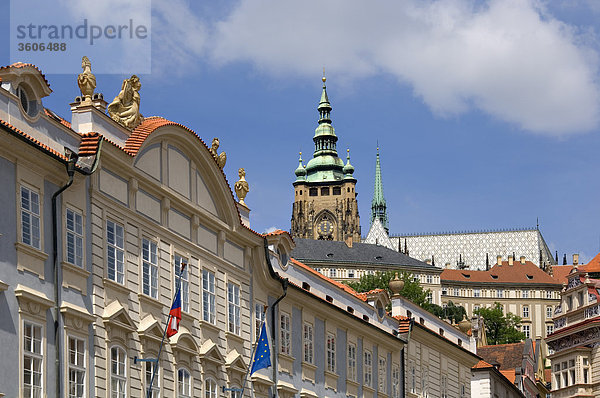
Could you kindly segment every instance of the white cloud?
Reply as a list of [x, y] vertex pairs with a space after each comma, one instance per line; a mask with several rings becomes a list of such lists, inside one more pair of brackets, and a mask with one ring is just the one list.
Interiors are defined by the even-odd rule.
[[401, 2], [377, 0], [368, 2], [343, 0], [318, 1], [242, 0], [225, 19], [217, 23], [211, 41], [211, 60], [218, 63], [249, 62], [262, 71], [283, 76], [296, 75], [313, 77], [324, 64], [334, 75], [350, 80], [385, 73], [396, 77], [400, 83], [410, 85], [418, 96], [438, 115], [452, 116], [476, 109], [528, 131], [556, 135], [587, 131], [597, 127], [599, 120], [598, 107], [600, 100], [597, 78], [597, 52], [585, 44], [585, 38], [574, 29], [552, 17], [535, 0], [492, 0], [483, 4], [467, 0], [431, 1], [408, 0]]
[[262, 233], [264, 234], [268, 234], [273, 232], [279, 229], [280, 228], [274, 227], [276, 226], [272, 226], [268, 228]]

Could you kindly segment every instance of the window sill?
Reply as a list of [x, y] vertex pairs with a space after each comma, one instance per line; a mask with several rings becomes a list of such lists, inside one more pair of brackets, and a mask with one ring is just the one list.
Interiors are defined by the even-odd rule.
[[90, 272], [76, 265], [66, 262], [62, 262], [61, 265], [62, 265], [63, 275], [62, 286], [66, 288], [72, 288], [79, 291], [84, 295], [87, 295], [87, 282], [90, 275]]
[[44, 261], [48, 258], [48, 254], [39, 249], [21, 242], [16, 242], [15, 245], [17, 251], [20, 251], [35, 257], [43, 261]]
[[314, 370], [313, 371], [317, 369], [317, 366], [314, 364], [308, 362], [302, 361], [302, 365], [303, 369], [304, 367], [310, 370]]
[[124, 285], [107, 278], [103, 278], [104, 285], [105, 289], [107, 288], [111, 288], [120, 292], [124, 294], [129, 294], [130, 290]]
[[227, 339], [230, 339], [242, 344], [245, 342], [245, 339], [241, 336], [237, 334], [227, 331], [225, 333]]
[[214, 332], [219, 333], [221, 330], [217, 325], [206, 321], [201, 319], [200, 321], [199, 319], [200, 327], [202, 328], [206, 328], [211, 330]]

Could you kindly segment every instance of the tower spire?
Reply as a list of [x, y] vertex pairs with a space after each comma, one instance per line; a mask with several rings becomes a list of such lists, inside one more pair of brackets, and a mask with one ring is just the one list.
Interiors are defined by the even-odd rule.
[[386, 203], [383, 192], [383, 186], [382, 182], [380, 161], [379, 152], [379, 147], [377, 147], [376, 163], [375, 184], [374, 191], [371, 209], [372, 207], [371, 224], [378, 218], [386, 230], [387, 233], [388, 229], [388, 221], [386, 207]]

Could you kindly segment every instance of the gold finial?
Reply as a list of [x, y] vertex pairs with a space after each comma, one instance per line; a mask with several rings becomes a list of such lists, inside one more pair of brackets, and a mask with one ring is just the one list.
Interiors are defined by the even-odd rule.
[[248, 184], [245, 178], [246, 173], [244, 168], [239, 168], [238, 173], [240, 179], [234, 185], [234, 189], [238, 198], [240, 204], [245, 205], [245, 198], [250, 189]]
[[323, 75], [322, 80], [324, 84], [326, 82], [325, 71], [325, 67], [323, 67]]

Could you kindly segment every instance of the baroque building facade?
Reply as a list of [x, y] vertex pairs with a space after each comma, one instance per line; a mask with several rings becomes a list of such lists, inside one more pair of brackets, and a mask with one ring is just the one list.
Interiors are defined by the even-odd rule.
[[300, 156], [299, 165], [295, 172], [296, 178], [293, 184], [294, 188], [294, 201], [292, 209], [291, 228], [292, 237], [313, 239], [360, 242], [361, 234], [356, 189], [356, 180], [353, 176], [354, 168], [350, 163], [349, 149], [346, 164], [338, 157], [337, 148], [338, 138], [331, 123], [331, 112], [332, 108], [328, 98], [325, 83], [325, 77], [323, 83], [322, 93], [318, 108], [319, 116], [318, 124], [313, 139], [315, 146], [313, 158], [304, 166]]
[[[235, 200], [221, 168], [227, 157], [206, 145], [189, 127], [158, 117], [136, 118], [136, 127], [125, 127], [117, 115], [108, 116], [102, 95], [93, 92], [71, 104], [71, 123], [43, 107], [42, 99], [51, 92], [43, 73], [31, 64], [16, 64], [0, 69], [0, 156], [3, 206], [1, 212], [3, 221], [0, 256], [0, 314], [4, 322], [1, 335], [0, 395], [14, 397], [55, 396], [86, 397], [115, 397], [144, 396], [156, 368], [151, 396], [198, 397], [219, 397], [225, 388], [242, 388], [261, 321], [265, 320], [271, 335], [272, 367], [252, 374], [244, 396], [336, 396], [404, 396], [404, 365], [401, 352], [409, 336], [410, 320], [390, 317], [365, 298], [320, 275], [289, 256], [295, 245], [287, 233], [263, 236], [249, 228], [249, 208]], [[170, 306], [180, 284], [182, 314], [178, 332], [165, 343], [157, 365], [139, 360], [157, 358]], [[134, 89], [140, 85], [122, 85]]]

